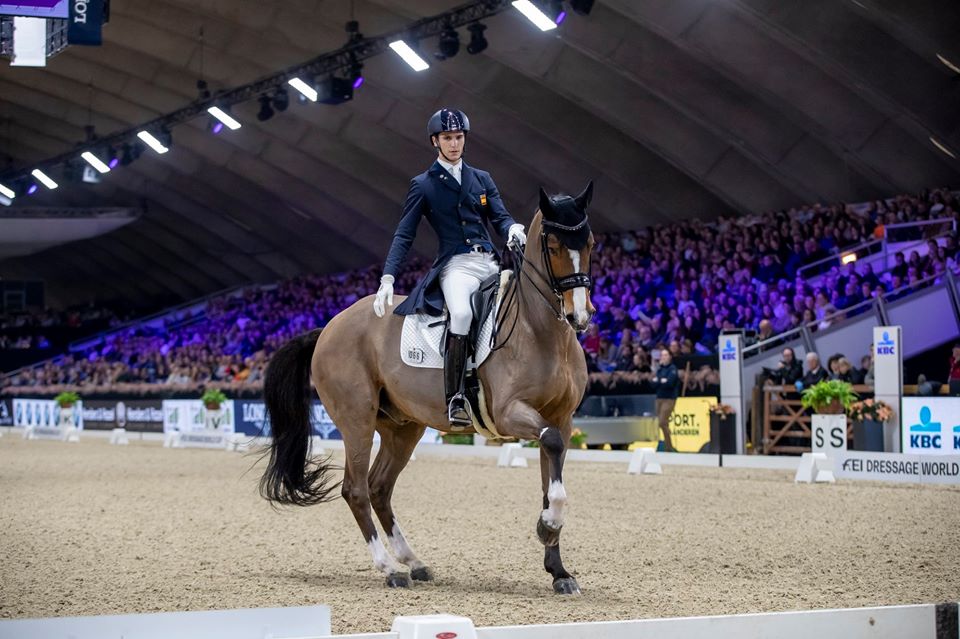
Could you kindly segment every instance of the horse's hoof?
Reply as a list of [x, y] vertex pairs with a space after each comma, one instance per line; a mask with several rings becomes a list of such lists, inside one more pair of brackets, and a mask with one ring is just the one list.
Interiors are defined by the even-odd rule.
[[547, 547], [557, 546], [559, 543], [561, 528], [557, 528], [555, 529], [546, 525], [542, 518], [538, 518], [537, 529], [537, 535], [542, 544]]
[[553, 584], [554, 591], [558, 594], [569, 595], [579, 595], [581, 592], [577, 582], [574, 577], [568, 577], [566, 578], [559, 578], [554, 581]]
[[413, 580], [418, 581], [426, 582], [435, 580], [431, 569], [427, 566], [423, 566], [412, 570], [410, 575]]
[[395, 573], [386, 577], [386, 583], [389, 588], [410, 588], [410, 577], [405, 573]]

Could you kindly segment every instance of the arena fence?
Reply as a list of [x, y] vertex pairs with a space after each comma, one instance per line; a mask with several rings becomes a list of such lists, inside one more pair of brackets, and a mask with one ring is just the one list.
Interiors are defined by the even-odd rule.
[[279, 609], [263, 609], [0, 621], [0, 639], [29, 636], [38, 639], [153, 639], [169, 636], [196, 639], [342, 639], [579, 639], [598, 637], [606, 639], [757, 639], [771, 637], [782, 639], [941, 639], [958, 639], [958, 605], [954, 603], [931, 604], [696, 617], [476, 628], [469, 618], [447, 615], [396, 617], [390, 632], [344, 635], [310, 634], [317, 631], [330, 633], [330, 610], [325, 606]]

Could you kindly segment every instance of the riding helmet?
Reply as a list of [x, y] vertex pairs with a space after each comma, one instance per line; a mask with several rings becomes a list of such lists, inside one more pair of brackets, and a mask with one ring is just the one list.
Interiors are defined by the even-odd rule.
[[428, 122], [427, 128], [428, 132], [428, 138], [432, 139], [433, 135], [438, 135], [443, 132], [458, 131], [462, 131], [467, 134], [470, 130], [469, 118], [462, 111], [454, 109], [443, 108], [432, 115]]

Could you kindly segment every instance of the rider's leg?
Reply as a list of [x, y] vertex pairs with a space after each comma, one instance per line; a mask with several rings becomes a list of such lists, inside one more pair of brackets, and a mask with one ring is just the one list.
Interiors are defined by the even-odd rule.
[[455, 256], [448, 264], [441, 275], [441, 288], [450, 318], [450, 323], [444, 361], [444, 378], [446, 399], [448, 403], [448, 417], [451, 423], [460, 426], [471, 426], [472, 422], [467, 404], [462, 392], [467, 360], [467, 338], [472, 320], [471, 297], [479, 288], [483, 276], [489, 269], [489, 260], [481, 254], [473, 253]]

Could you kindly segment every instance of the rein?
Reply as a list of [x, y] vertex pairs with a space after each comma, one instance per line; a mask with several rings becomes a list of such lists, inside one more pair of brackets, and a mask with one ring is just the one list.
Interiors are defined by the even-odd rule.
[[[516, 272], [505, 293], [503, 302], [498, 311], [491, 336], [491, 352], [499, 350], [505, 346], [513, 334], [520, 316], [520, 301], [522, 297], [523, 277], [525, 277], [558, 321], [567, 321], [563, 311], [563, 292], [574, 288], [583, 287], [592, 290], [592, 281], [589, 275], [580, 271], [558, 279], [554, 274], [548, 252], [546, 226], [554, 227], [564, 231], [572, 231], [579, 230], [587, 224], [587, 215], [583, 220], [575, 226], [566, 226], [558, 223], [542, 220], [540, 232], [541, 252], [545, 273], [532, 262], [527, 261], [522, 248], [508, 245], [506, 250], [515, 266]], [[547, 284], [554, 296], [552, 300], [536, 284], [525, 267], [530, 267], [543, 282]], [[498, 337], [512, 309], [513, 320], [506, 337], [498, 343]]]

